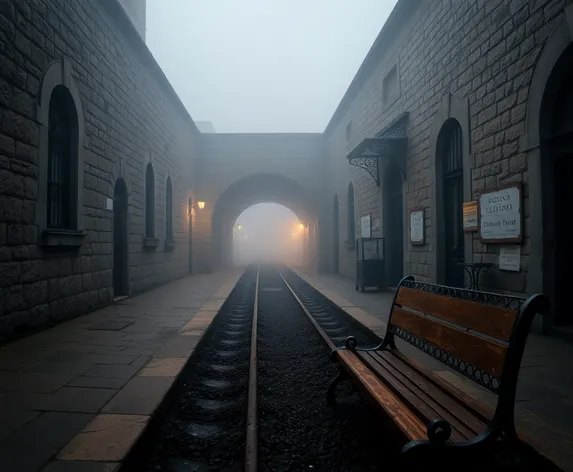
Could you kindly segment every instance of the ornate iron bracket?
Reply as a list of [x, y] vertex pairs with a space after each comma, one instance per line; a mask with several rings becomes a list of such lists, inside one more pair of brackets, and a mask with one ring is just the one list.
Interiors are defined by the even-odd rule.
[[348, 154], [347, 158], [351, 165], [364, 169], [372, 176], [378, 186], [380, 185], [379, 172], [379, 159], [384, 158], [388, 159], [395, 165], [399, 166], [404, 182], [406, 179], [406, 165], [405, 161], [407, 140], [406, 135], [406, 125], [408, 121], [408, 115], [406, 112], [374, 138], [366, 138], [353, 150]]

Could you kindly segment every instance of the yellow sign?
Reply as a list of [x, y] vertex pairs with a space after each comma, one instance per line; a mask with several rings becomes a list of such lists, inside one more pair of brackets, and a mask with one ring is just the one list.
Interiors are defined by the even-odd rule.
[[463, 230], [467, 232], [472, 232], [478, 230], [478, 205], [477, 201], [473, 201], [469, 202], [463, 202]]

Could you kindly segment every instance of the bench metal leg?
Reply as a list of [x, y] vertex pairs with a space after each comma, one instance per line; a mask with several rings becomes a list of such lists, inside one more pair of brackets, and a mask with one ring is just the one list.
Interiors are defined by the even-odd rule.
[[427, 427], [428, 440], [411, 441], [402, 448], [402, 456], [410, 465], [429, 464], [436, 464], [453, 466], [456, 471], [461, 470], [462, 466], [470, 461], [482, 461], [486, 464], [493, 459], [496, 463], [502, 458], [506, 462], [509, 456], [510, 462], [518, 463], [523, 460], [519, 454], [522, 444], [515, 434], [502, 434], [498, 431], [490, 429], [469, 441], [454, 443], [450, 442], [451, 427], [447, 422], [441, 419], [437, 419], [430, 422]]
[[334, 405], [336, 404], [335, 393], [336, 386], [345, 378], [345, 375], [342, 370], [339, 370], [339, 372], [335, 378], [331, 381], [327, 390], [327, 404], [330, 405]]

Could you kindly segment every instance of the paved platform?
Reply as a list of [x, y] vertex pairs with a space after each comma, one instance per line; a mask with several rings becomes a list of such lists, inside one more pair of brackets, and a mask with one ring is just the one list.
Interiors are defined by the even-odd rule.
[[[530, 334], [522, 363], [517, 394], [516, 421], [518, 428], [538, 450], [566, 471], [573, 471], [573, 344], [556, 338], [534, 334]], [[340, 276], [332, 275], [308, 273], [298, 270], [300, 275], [348, 313], [379, 335], [384, 335], [394, 292], [369, 292], [361, 293], [354, 290], [354, 281]], [[494, 405], [496, 397], [490, 392], [405, 343], [398, 341], [399, 348], [403, 349], [440, 375], [488, 405]]]
[[117, 303], [0, 348], [0, 471], [5, 472], [113, 472], [139, 436], [163, 398], [167, 393], [220, 307], [234, 286], [242, 272], [236, 272], [192, 276]]

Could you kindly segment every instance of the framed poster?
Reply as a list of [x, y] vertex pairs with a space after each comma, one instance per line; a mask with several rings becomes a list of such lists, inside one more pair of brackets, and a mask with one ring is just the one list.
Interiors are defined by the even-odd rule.
[[371, 236], [371, 218], [369, 213], [368, 215], [362, 216], [361, 219], [361, 236], [364, 238], [370, 238]]
[[413, 245], [423, 245], [425, 241], [424, 226], [425, 225], [424, 218], [424, 208], [412, 208], [410, 211], [410, 243]]
[[483, 191], [479, 198], [479, 236], [481, 241], [485, 243], [521, 243], [522, 237], [521, 184], [512, 184], [500, 187]]
[[520, 272], [520, 267], [521, 247], [518, 245], [513, 245], [509, 246], [500, 246], [499, 268], [500, 270], [513, 271]]
[[466, 232], [474, 232], [478, 230], [478, 201], [472, 201], [470, 202], [463, 202], [463, 230]]

